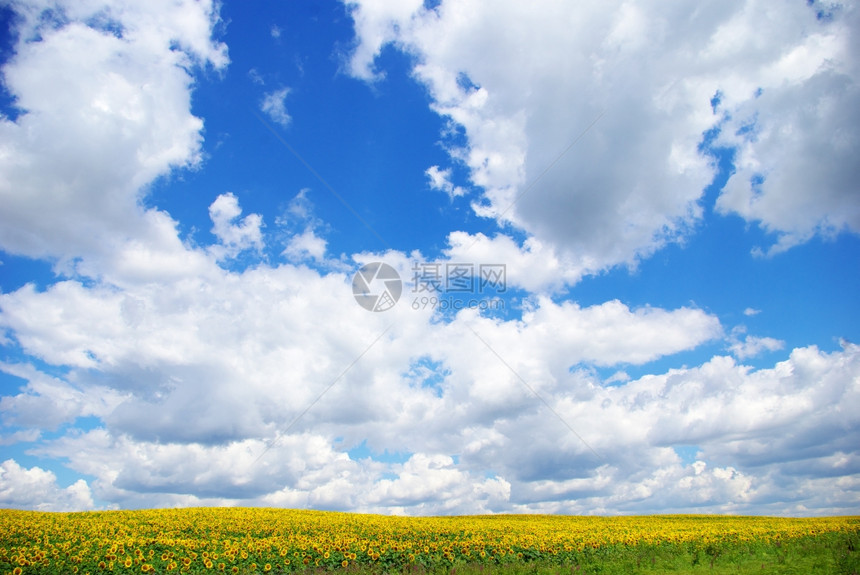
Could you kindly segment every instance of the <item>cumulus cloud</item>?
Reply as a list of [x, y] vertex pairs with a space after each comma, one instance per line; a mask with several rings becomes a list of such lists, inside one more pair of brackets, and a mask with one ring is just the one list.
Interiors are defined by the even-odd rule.
[[[601, 390], [584, 407], [566, 412], [585, 429], [596, 425], [601, 431], [585, 437], [606, 460], [603, 467], [596, 461], [585, 478], [538, 482], [542, 489], [554, 489], [559, 502], [540, 504], [540, 508], [573, 512], [615, 509], [638, 513], [656, 506], [664, 510], [697, 508], [717, 512], [735, 512], [755, 508], [761, 512], [808, 513], [814, 507], [824, 514], [856, 499], [849, 477], [856, 472], [855, 449], [847, 444], [857, 438], [856, 418], [846, 411], [859, 400], [854, 376], [859, 350], [851, 346], [843, 351], [827, 355], [814, 348], [795, 349], [788, 360], [772, 368], [755, 371], [720, 356], [697, 368], [677, 370]], [[675, 445], [699, 445], [698, 461], [685, 466], [669, 447]], [[521, 474], [550, 454], [550, 445], [532, 444], [529, 449], [540, 453], [520, 461]], [[800, 490], [806, 510], [802, 512], [786, 489]], [[831, 484], [824, 478], [828, 472], [843, 478]], [[827, 483], [827, 489], [814, 494], [813, 488]], [[518, 483], [512, 480], [512, 492], [516, 492]]]
[[[220, 193], [209, 207], [216, 244], [201, 249], [185, 244], [170, 214], [141, 206], [142, 195], [155, 177], [198, 162], [202, 122], [190, 114], [191, 65], [226, 66], [226, 48], [211, 39], [216, 15], [210, 2], [167, 3], [116, 3], [105, 13], [120, 25], [102, 28], [88, 3], [63, 3], [67, 22], [47, 27], [36, 8], [23, 8], [22, 41], [4, 71], [23, 114], [1, 124], [0, 191], [5, 199], [0, 241], [6, 251], [64, 259], [74, 273], [43, 288], [30, 284], [0, 295], [0, 329], [23, 360], [0, 368], [24, 383], [0, 400], [4, 441], [39, 442], [27, 451], [94, 479], [60, 488], [54, 473], [9, 459], [0, 466], [0, 505], [44, 509], [92, 509], [95, 501], [126, 507], [189, 505], [273, 505], [399, 513], [561, 512], [598, 513], [671, 511], [832, 513], [857, 508], [860, 347], [850, 344], [830, 353], [811, 347], [793, 349], [772, 368], [756, 369], [738, 362], [775, 342], [738, 333], [734, 357], [716, 356], [698, 366], [666, 370], [648, 365], [725, 337], [719, 317], [697, 307], [631, 307], [615, 300], [587, 306], [546, 296], [594, 271], [643, 256], [695, 223], [701, 191], [714, 169], [697, 148], [703, 130], [725, 120], [709, 103], [718, 89], [727, 94], [719, 106], [740, 110], [752, 100], [724, 85], [722, 55], [734, 47], [721, 27], [738, 20], [735, 6], [585, 8], [573, 19], [567, 3], [548, 4], [546, 13], [511, 4], [446, 3], [427, 11], [420, 2], [351, 3], [359, 41], [350, 64], [355, 75], [379, 80], [373, 59], [388, 41], [417, 54], [415, 75], [429, 87], [435, 109], [467, 129], [468, 145], [449, 151], [466, 164], [486, 197], [475, 209], [532, 232], [526, 240], [453, 231], [443, 254], [449, 261], [506, 262], [511, 286], [529, 292], [522, 317], [488, 317], [471, 308], [446, 315], [402, 303], [384, 314], [367, 313], [352, 298], [352, 267], [385, 260], [407, 277], [420, 252], [363, 253], [327, 261], [324, 231], [304, 190], [294, 198], [276, 224], [286, 232], [284, 261], [231, 269], [223, 260], [263, 250], [262, 217], [243, 214], [234, 194]], [[762, 62], [780, 62], [793, 39], [760, 35]], [[661, 61], [658, 51], [679, 42], [690, 54], [717, 53], [694, 75], [685, 53]], [[360, 444], [374, 453], [403, 453], [399, 463], [349, 455]], [[438, 167], [427, 175], [447, 192], [451, 175]], [[696, 461], [682, 462], [677, 446], [697, 446]], [[598, 171], [610, 153], [624, 169]], [[98, 421], [88, 428], [62, 427], [85, 417]], [[514, 203], [518, 192], [540, 175], [540, 182]], [[633, 379], [624, 372], [632, 365], [649, 374]], [[824, 40], [810, 62], [832, 48]], [[780, 90], [811, 81], [815, 71]], [[582, 134], [582, 145], [558, 155]], [[598, 367], [615, 374], [602, 381]]]
[[766, 231], [774, 233], [778, 241], [764, 250], [768, 253], [778, 253], [818, 235], [827, 238], [844, 231], [860, 232], [860, 209], [856, 200], [860, 170], [853, 160], [860, 149], [860, 134], [856, 128], [860, 123], [860, 71], [857, 60], [859, 14], [855, 6], [836, 6], [832, 18], [813, 26], [809, 21], [790, 19], [788, 14], [775, 15], [764, 5], [753, 5], [725, 23], [711, 39], [714, 50], [739, 51], [759, 43], [753, 36], [742, 32], [758, 28], [756, 22], [776, 18], [774, 29], [782, 32], [781, 42], [767, 47], [767, 52], [756, 50], [762, 57], [744, 63], [747, 72], [721, 87], [719, 110], [725, 115], [718, 144], [737, 149], [735, 170], [718, 200], [717, 208], [726, 213], [737, 213], [749, 221], [758, 221]]
[[431, 189], [443, 191], [451, 198], [453, 198], [465, 195], [466, 191], [461, 186], [455, 186], [450, 180], [452, 171], [449, 167], [440, 171], [439, 166], [434, 165], [427, 169], [425, 173], [428, 177]]
[[[96, 478], [89, 484], [96, 499], [125, 507], [226, 504], [307, 506], [392, 513], [466, 513], [520, 511], [584, 513], [695, 510], [719, 512], [768, 511], [802, 491], [806, 514], [850, 507], [857, 498], [843, 480], [856, 472], [857, 390], [860, 349], [847, 343], [844, 351], [828, 354], [813, 348], [794, 350], [787, 361], [759, 372], [720, 356], [699, 367], [671, 371], [615, 385], [623, 376], [601, 381], [586, 367], [643, 364], [722, 337], [719, 319], [698, 309], [630, 308], [616, 301], [585, 307], [538, 296], [519, 320], [492, 319], [467, 309], [443, 322], [428, 312], [401, 305], [385, 314], [368, 314], [352, 301], [348, 272], [323, 273], [294, 264], [228, 271], [211, 265], [207, 274], [192, 273], [169, 282], [108, 286], [68, 280], [39, 292], [30, 285], [0, 297], [1, 321], [29, 356], [70, 369], [63, 377], [48, 377], [33, 366], [7, 365], [4, 369], [28, 382], [20, 395], [3, 398], [4, 424], [35, 430], [95, 414], [104, 427], [41, 441], [32, 453], [68, 461], [73, 470]], [[410, 454], [405, 464], [350, 458], [347, 450], [364, 442], [375, 452], [389, 451]], [[684, 465], [671, 447], [699, 445], [699, 462]], [[393, 252], [380, 257], [408, 270], [410, 258]], [[293, 210], [307, 215], [308, 204], [298, 201]], [[816, 448], [798, 444], [816, 436]]]
[[380, 49], [385, 44], [397, 39], [397, 26], [410, 18], [423, 4], [422, 0], [393, 1], [389, 0], [381, 2], [377, 5], [380, 10], [366, 10], [362, 3], [349, 1], [345, 3], [351, 11], [357, 35], [362, 40], [355, 48], [349, 64], [351, 73], [359, 77], [370, 80], [382, 77], [382, 73], [374, 69], [374, 61]]
[[[277, 387], [247, 386], [240, 397], [222, 396], [215, 374], [193, 396], [210, 399], [194, 408], [220, 421], [215, 429], [194, 414], [152, 417], [161, 410], [190, 406], [176, 388], [160, 398], [138, 399], [132, 408], [104, 418], [108, 427], [45, 442], [33, 453], [67, 459], [72, 469], [98, 478], [91, 484], [98, 498], [127, 506], [179, 503], [306, 505], [391, 513], [424, 513], [530, 511], [588, 513], [694, 509], [718, 512], [770, 511], [778, 504], [801, 499], [807, 513], [826, 513], [856, 504], [856, 495], [843, 480], [858, 471], [856, 451], [858, 389], [854, 381], [860, 356], [856, 345], [828, 355], [812, 348], [794, 350], [789, 359], [770, 369], [755, 370], [719, 356], [699, 367], [665, 372], [607, 388], [587, 373], [564, 370], [543, 373], [544, 358], [515, 354], [498, 340], [487, 339], [551, 406], [553, 412], [529, 393], [505, 366], [475, 360], [490, 353], [477, 338], [453, 341], [449, 332], [421, 350], [445, 363], [448, 374], [440, 385], [441, 395], [404, 376], [400, 355], [418, 359], [403, 342], [408, 326], [394, 339], [381, 343], [314, 406], [295, 428], [281, 432], [301, 409], [336, 377], [316, 379], [315, 391], [291, 385], [281, 400], [273, 395]], [[404, 464], [350, 458], [343, 449], [364, 439], [376, 449], [413, 453]], [[677, 445], [699, 445], [698, 461], [685, 465], [671, 447]], [[268, 430], [252, 427], [235, 404], [269, 418]], [[146, 423], [136, 426], [129, 419], [132, 412], [148, 414]], [[229, 439], [216, 434], [228, 424], [239, 432]], [[572, 425], [596, 454], [563, 424]], [[257, 434], [271, 434], [269, 440], [253, 438]]]
[[312, 229], [307, 229], [299, 235], [293, 236], [282, 253], [292, 261], [301, 261], [307, 258], [323, 262], [327, 243], [325, 239], [318, 237]]
[[729, 349], [734, 356], [741, 360], [757, 356], [764, 351], [777, 351], [783, 349], [785, 345], [784, 341], [768, 337], [759, 337], [747, 335], [743, 339], [732, 343]]
[[232, 193], [226, 193], [218, 196], [209, 208], [209, 214], [213, 224], [212, 232], [218, 240], [218, 245], [210, 247], [210, 251], [219, 259], [234, 257], [243, 251], [251, 249], [261, 251], [263, 247], [263, 240], [261, 228], [263, 224], [260, 214], [251, 214], [239, 220], [242, 211], [239, 205], [238, 200]]
[[[769, 337], [763, 337], [748, 335], [746, 326], [741, 325], [732, 329], [727, 338], [729, 344], [728, 351], [737, 358], [741, 360], [755, 357], [759, 355], [763, 352], [771, 352], [783, 349], [785, 345], [784, 341]], [[756, 315], [750, 314], [745, 312], [745, 315]]]
[[23, 468], [10, 458], [0, 464], [0, 508], [34, 509], [41, 511], [80, 511], [94, 509], [94, 504], [90, 488], [84, 480], [80, 479], [68, 487], [60, 487], [57, 483], [56, 476], [51, 472], [35, 467], [29, 469]]
[[[14, 432], [0, 439], [0, 446], [7, 445], [13, 445], [22, 442], [32, 442], [38, 440], [41, 436], [41, 431], [37, 429], [29, 429], [27, 430]], [[2, 409], [2, 400], [0, 400], [0, 409]]]
[[[97, 499], [127, 506], [218, 504], [277, 504], [396, 513], [437, 513], [502, 511], [629, 512], [670, 509], [736, 512], [773, 509], [773, 502], [794, 500], [782, 481], [803, 490], [806, 513], [824, 513], [854, 501], [852, 491], [839, 482], [855, 473], [858, 391], [854, 382], [860, 351], [855, 345], [829, 355], [814, 348], [794, 350], [789, 360], [759, 372], [720, 356], [699, 367], [677, 370], [610, 386], [579, 366], [640, 364], [693, 347], [722, 335], [718, 319], [697, 309], [630, 309], [617, 301], [586, 307], [539, 297], [520, 320], [490, 319], [465, 310], [442, 324], [428, 313], [402, 306], [384, 314], [368, 314], [351, 300], [349, 275], [281, 264], [158, 285], [129, 286], [122, 294], [67, 282], [43, 292], [23, 288], [0, 301], [4, 319], [27, 352], [50, 363], [75, 366], [68, 375], [48, 381], [55, 388], [37, 387], [42, 375], [32, 368], [16, 370], [34, 391], [54, 398], [73, 397], [74, 413], [57, 412], [57, 422], [92, 412], [104, 422], [104, 428], [41, 442], [35, 454], [68, 460], [72, 469], [97, 478], [90, 484]], [[403, 464], [351, 458], [346, 451], [364, 442], [373, 450], [412, 454]], [[671, 448], [676, 445], [699, 445], [699, 464], [683, 464]], [[39, 428], [45, 424], [22, 416], [14, 396], [8, 412], [17, 426]], [[441, 378], [435, 382], [421, 366], [429, 361]], [[114, 401], [104, 402], [105, 384], [116, 390]], [[86, 310], [97, 309], [105, 315], [95, 323]], [[80, 315], [54, 314], [63, 309], [80, 309]], [[810, 437], [818, 437], [816, 446], [800, 447]], [[62, 339], [72, 333], [87, 334], [81, 339]]]
[[541, 241], [534, 237], [527, 238], [521, 245], [508, 235], [500, 233], [492, 237], [479, 233], [474, 235], [463, 232], [452, 232], [448, 237], [449, 247], [444, 250], [444, 255], [451, 261], [475, 261], [489, 263], [504, 263], [506, 267], [506, 280], [511, 287], [522, 288], [533, 293], [543, 293], [560, 290], [566, 284], [576, 283], [587, 272], [588, 266], [557, 250], [551, 243]]
[[288, 235], [282, 255], [292, 262], [312, 261], [318, 264], [325, 264], [327, 240], [320, 235], [326, 230], [325, 224], [314, 214], [314, 206], [309, 196], [310, 189], [304, 188], [292, 198], [282, 216], [275, 221]]
[[829, 18], [817, 18], [815, 7], [800, 2], [776, 13], [769, 4], [754, 0], [733, 4], [714, 2], [684, 6], [653, 2], [543, 2], [539, 9], [516, 2], [442, 2], [431, 10], [419, 2], [348, 2], [358, 42], [348, 62], [353, 76], [378, 81], [373, 62], [387, 44], [414, 56], [413, 75], [428, 88], [434, 111], [464, 129], [467, 143], [448, 147], [452, 157], [469, 167], [472, 182], [484, 190], [482, 200], [473, 204], [476, 213], [515, 225], [554, 249], [575, 268], [594, 272], [619, 264], [633, 265], [666, 243], [681, 240], [700, 218], [703, 189], [715, 178], [716, 166], [704, 144], [707, 130], [720, 130], [715, 144], [736, 150], [735, 171], [716, 203], [722, 213], [735, 213], [777, 235], [777, 252], [819, 234], [829, 236], [842, 230], [860, 231], [856, 197], [858, 122], [851, 122], [858, 109], [856, 9], [850, 6], [834, 7]]
[[[368, 497], [368, 502], [372, 505], [383, 505], [394, 512], [409, 509], [412, 513], [429, 514], [439, 514], [453, 511], [474, 513], [486, 512], [506, 502], [510, 496], [510, 484], [502, 478], [487, 478], [482, 481], [472, 480], [467, 472], [457, 469], [451, 457], [442, 455], [430, 456], [415, 454], [406, 463], [399, 467], [396, 479], [382, 479], [376, 482]], [[485, 503], [490, 503], [489, 507], [485, 507]]]
[[109, 414], [122, 400], [122, 394], [108, 387], [101, 386], [97, 389], [80, 390], [68, 385], [65, 381], [47, 375], [26, 364], [10, 364], [0, 363], [0, 371], [28, 381], [20, 394], [0, 397], [0, 416], [4, 425], [29, 428], [29, 432], [17, 432], [18, 441], [33, 441], [38, 437], [40, 430], [54, 430], [63, 423], [73, 423], [77, 418], [91, 416], [99, 417]]
[[51, 13], [38, 3], [16, 4], [19, 34], [14, 57], [3, 66], [4, 84], [21, 112], [15, 120], [0, 117], [0, 199], [5, 207], [0, 216], [0, 247], [11, 253], [60, 259], [89, 255], [112, 259], [119, 244], [134, 250], [145, 241], [156, 254], [161, 246], [176, 249], [175, 232], [159, 211], [144, 209], [139, 202], [146, 185], [172, 169], [198, 165], [200, 158], [202, 120], [191, 113], [190, 89], [193, 79], [190, 72], [198, 65], [222, 69], [228, 62], [226, 46], [212, 39], [212, 28], [218, 18], [211, 1], [184, 0], [179, 2], [157, 1], [144, 4], [124, 1], [109, 5], [68, 1], [55, 2]]

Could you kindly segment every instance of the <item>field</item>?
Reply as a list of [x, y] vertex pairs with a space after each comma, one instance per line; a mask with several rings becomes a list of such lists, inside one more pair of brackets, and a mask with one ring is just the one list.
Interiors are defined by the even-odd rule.
[[808, 519], [722, 516], [662, 516], [596, 517], [525, 515], [406, 518], [370, 515], [261, 508], [197, 508], [193, 509], [59, 513], [0, 510], [0, 574], [59, 573], [294, 573], [442, 573], [500, 575], [530, 573], [860, 573], [860, 517], [837, 517]]

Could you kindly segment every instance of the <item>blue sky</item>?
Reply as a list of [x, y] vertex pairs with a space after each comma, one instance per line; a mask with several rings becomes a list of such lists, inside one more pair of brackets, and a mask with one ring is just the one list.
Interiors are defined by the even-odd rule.
[[[855, 513], [860, 501], [860, 332], [860, 226], [858, 13], [852, 5], [797, 1], [778, 6], [754, 0], [667, 5], [663, 2], [383, 2], [164, 2], [35, 0], [2, 2], [0, 37], [0, 507], [58, 510], [206, 505], [261, 505], [406, 514], [525, 512], [600, 514], [682, 512], [811, 515]], [[354, 298], [356, 272], [375, 261], [393, 267], [403, 287], [393, 308], [369, 312]], [[473, 288], [444, 288], [448, 270], [468, 270]], [[502, 267], [505, 280], [479, 288], [482, 271]], [[394, 285], [376, 278], [360, 288], [381, 296]], [[439, 270], [443, 289], [428, 292], [428, 270]]]

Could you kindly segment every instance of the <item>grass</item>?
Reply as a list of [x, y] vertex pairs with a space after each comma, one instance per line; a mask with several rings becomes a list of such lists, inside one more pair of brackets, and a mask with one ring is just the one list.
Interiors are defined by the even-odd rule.
[[[585, 553], [569, 564], [560, 565], [539, 561], [506, 565], [462, 564], [449, 567], [424, 567], [416, 566], [395, 570], [373, 567], [356, 567], [342, 571], [359, 575], [381, 575], [392, 573], [407, 575], [565, 575], [692, 574], [724, 575], [749, 574], [764, 575], [787, 574], [860, 575], [860, 536], [856, 533], [826, 533], [782, 542], [716, 547], [685, 544], [668, 544], [653, 546], [609, 546]], [[332, 572], [324, 569], [307, 570], [308, 574], [321, 575]]]

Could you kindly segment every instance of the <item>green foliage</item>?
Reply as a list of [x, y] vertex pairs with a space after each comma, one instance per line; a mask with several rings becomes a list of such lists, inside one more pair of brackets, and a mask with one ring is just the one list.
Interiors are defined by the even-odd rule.
[[[359, 575], [573, 575], [689, 574], [726, 575], [748, 574], [763, 575], [815, 574], [828, 575], [860, 575], [860, 536], [855, 533], [828, 533], [808, 536], [784, 542], [758, 542], [750, 544], [706, 545], [686, 545], [670, 544], [629, 546], [617, 545], [582, 552], [573, 560], [560, 565], [543, 560], [497, 565], [472, 564], [466, 563], [449, 567], [416, 565], [399, 569], [388, 569], [376, 567], [361, 567], [345, 571]], [[331, 575], [324, 571], [315, 571], [319, 575]]]

